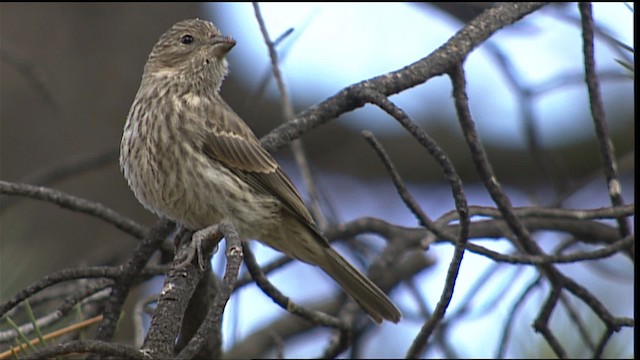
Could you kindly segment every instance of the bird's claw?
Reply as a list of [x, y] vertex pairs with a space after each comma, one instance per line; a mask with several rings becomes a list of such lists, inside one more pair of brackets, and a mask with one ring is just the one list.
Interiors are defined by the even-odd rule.
[[220, 238], [219, 228], [218, 225], [213, 225], [195, 232], [192, 236], [192, 240], [188, 246], [186, 259], [182, 260], [176, 265], [175, 269], [182, 269], [191, 264], [194, 258], [197, 258], [198, 265], [200, 270], [203, 271], [207, 268], [205, 257], [205, 249], [202, 247], [207, 245], [206, 240], [210, 239], [215, 241], [212, 253], [217, 252]]

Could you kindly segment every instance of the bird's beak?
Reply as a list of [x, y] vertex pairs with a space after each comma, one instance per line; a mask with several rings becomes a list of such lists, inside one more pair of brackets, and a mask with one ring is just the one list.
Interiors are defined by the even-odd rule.
[[215, 56], [219, 59], [223, 58], [231, 49], [235, 46], [236, 42], [232, 37], [228, 36], [217, 35], [211, 38], [210, 43], [213, 47], [213, 52]]

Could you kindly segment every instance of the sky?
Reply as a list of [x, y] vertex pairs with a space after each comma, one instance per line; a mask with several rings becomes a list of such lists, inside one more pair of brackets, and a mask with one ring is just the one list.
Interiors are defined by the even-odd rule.
[[[260, 7], [272, 40], [290, 28], [296, 29], [280, 46], [282, 69], [289, 91], [296, 101], [310, 105], [323, 100], [349, 85], [402, 67], [426, 56], [452, 36], [462, 26], [436, 8], [426, 11], [411, 4], [395, 3], [262, 3]], [[582, 76], [580, 30], [575, 24], [568, 24], [549, 8], [497, 33], [487, 44], [471, 54], [465, 65], [469, 81], [469, 96], [480, 135], [484, 142], [499, 142], [508, 147], [522, 148], [525, 142], [518, 116], [519, 109], [501, 71], [496, 68], [491, 47], [497, 48], [510, 59], [522, 82], [532, 87], [544, 85], [561, 75]], [[491, 281], [473, 304], [477, 312], [489, 305], [493, 295], [510, 281], [517, 281], [488, 314], [472, 313], [461, 325], [452, 327], [452, 339], [464, 339], [460, 357], [493, 357], [499, 336], [477, 336], [489, 332], [498, 334], [516, 296], [537, 275], [529, 269], [514, 275], [511, 268], [505, 271]], [[585, 137], [593, 137], [593, 128], [588, 112], [585, 84], [577, 83], [546, 92], [534, 100], [540, 135], [547, 146], [563, 145]], [[339, 189], [330, 195], [344, 222], [362, 216], [375, 216], [397, 224], [415, 226], [415, 221], [397, 197], [389, 183], [359, 183], [343, 174], [319, 174], [320, 180], [327, 189]], [[269, 58], [250, 3], [225, 3], [215, 5], [215, 19], [222, 32], [233, 36], [238, 43], [229, 56], [231, 76], [243, 78], [254, 89], [259, 81], [254, 73], [238, 71], [248, 67], [269, 70]], [[225, 317], [225, 328], [233, 334], [224, 338], [228, 345], [283, 313], [255, 287], [240, 291], [229, 303], [231, 316]], [[392, 357], [403, 356], [422, 322], [410, 320], [416, 309], [407, 289], [401, 286], [392, 296], [410, 318], [397, 325], [385, 324], [377, 329], [376, 340], [368, 345], [365, 354]], [[436, 114], [454, 115], [451, 103], [448, 79], [441, 77], [391, 98], [414, 118], [437, 119]], [[303, 264], [294, 264], [269, 277], [284, 292], [300, 303], [326, 294], [333, 282], [317, 270]], [[610, 305], [622, 310], [618, 315], [633, 313], [633, 271], [619, 264], [625, 260], [614, 258], [597, 265], [609, 268], [585, 275], [584, 268], [562, 267], [563, 271], [579, 280], [589, 275], [589, 286], [596, 292], [606, 292], [613, 272], [623, 293], [628, 289], [630, 296]], [[622, 3], [594, 3], [594, 15], [597, 22], [623, 43], [633, 46], [633, 13]], [[451, 245], [432, 246], [428, 253], [438, 259], [437, 265], [420, 275], [416, 281], [432, 309], [439, 298], [451, 255]], [[448, 189], [434, 185], [412, 184], [410, 188], [422, 206], [434, 218], [454, 207]], [[466, 253], [450, 311], [455, 311], [463, 296], [491, 262], [479, 256]], [[633, 90], [632, 80], [617, 78], [603, 83], [605, 112], [623, 106], [634, 106], [617, 100]], [[598, 70], [625, 73], [615, 60], [620, 57], [601, 41], [596, 41]], [[318, 356], [322, 346], [302, 342], [286, 349], [286, 357]], [[470, 204], [492, 206], [491, 200], [482, 189], [466, 188]], [[522, 310], [524, 320], [534, 321], [536, 305], [547, 292], [541, 290]], [[378, 131], [399, 131], [392, 120], [367, 121], [366, 127]], [[253, 245], [262, 264], [278, 255], [266, 247]], [[507, 188], [515, 205], [531, 205], [526, 195]], [[582, 205], [575, 199], [574, 206], [608, 206], [606, 193]], [[379, 120], [380, 112], [371, 107], [356, 110]], [[497, 252], [508, 249], [507, 243], [484, 244]], [[633, 182], [624, 184], [625, 198], [633, 199]], [[577, 6], [571, 5], [563, 13], [577, 19]], [[319, 332], [316, 339], [325, 344], [331, 333]], [[633, 352], [632, 331], [621, 338], [629, 339], [626, 348]], [[360, 129], [366, 126], [363, 122], [351, 121], [344, 124]], [[271, 83], [266, 96], [278, 97], [275, 86]], [[517, 332], [530, 331], [530, 322], [518, 327]], [[506, 354], [519, 354], [516, 345], [512, 345]], [[213, 266], [221, 270], [220, 251]], [[295, 183], [300, 184], [296, 171], [289, 171]], [[558, 240], [549, 238], [544, 245], [550, 247]], [[427, 357], [440, 357], [443, 353], [429, 352]], [[610, 123], [610, 128], [623, 125]], [[346, 188], [338, 184], [353, 184]]]
[[[412, 3], [262, 3], [260, 7], [272, 40], [290, 28], [295, 31], [282, 45], [284, 54], [281, 68], [290, 91], [296, 101], [312, 104], [329, 97], [348, 85], [400, 68], [429, 54], [453, 35], [462, 26], [449, 16], [436, 9], [424, 11]], [[501, 30], [490, 40], [491, 45], [499, 48], [512, 62], [523, 82], [531, 86], [544, 84], [562, 74], [581, 75], [583, 71], [577, 58], [582, 58], [579, 28], [558, 17], [553, 9], [544, 9], [510, 28]], [[483, 46], [471, 54], [465, 65], [469, 80], [469, 97], [476, 100], [471, 103], [480, 133], [485, 141], [495, 141], [511, 147], [523, 147], [525, 142], [519, 123], [517, 114], [519, 110], [500, 70], [496, 69], [495, 62], [487, 45]], [[230, 55], [231, 74], [255, 85], [257, 81], [254, 73], [242, 72], [237, 69], [261, 67], [268, 71], [269, 64], [265, 47], [251, 4], [222, 4], [215, 7], [223, 21], [216, 20], [224, 33], [231, 33], [238, 43]], [[580, 112], [567, 115], [566, 104], [573, 103], [575, 109], [586, 109], [586, 94], [580, 84], [547, 93], [535, 101], [541, 138], [550, 146], [592, 136], [591, 126], [577, 126], [588, 114]], [[428, 114], [454, 114], [453, 106], [441, 106], [450, 103], [450, 90], [447, 78], [441, 77], [391, 98], [414, 118], [439, 118]], [[593, 12], [597, 22], [608, 29], [619, 40], [628, 45], [633, 45], [633, 13], [622, 3], [595, 3]], [[597, 62], [598, 70], [623, 72], [615, 60], [619, 56], [602, 42], [597, 42]], [[605, 95], [610, 100], [619, 99], [619, 94], [633, 91], [633, 83], [627, 79], [604, 82]], [[403, 131], [400, 127], [390, 125], [390, 121], [367, 121], [366, 125], [374, 130]], [[565, 13], [577, 20], [577, 6], [568, 6]], [[379, 118], [379, 111], [366, 106], [361, 112]], [[364, 125], [363, 120], [344, 122], [361, 130]], [[272, 85], [270, 95], [277, 97], [276, 88]], [[623, 106], [614, 101], [607, 101], [612, 106]], [[566, 130], [571, 130], [574, 136], [566, 136]]]

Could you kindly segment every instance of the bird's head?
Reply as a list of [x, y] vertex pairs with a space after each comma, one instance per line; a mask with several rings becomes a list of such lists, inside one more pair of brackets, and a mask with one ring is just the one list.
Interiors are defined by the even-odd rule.
[[178, 22], [162, 35], [150, 53], [145, 69], [145, 77], [162, 78], [168, 79], [181, 77], [180, 80], [205, 81], [217, 91], [228, 71], [226, 55], [236, 43], [234, 39], [229, 36], [222, 35], [219, 29], [211, 22], [199, 19], [189, 19]]

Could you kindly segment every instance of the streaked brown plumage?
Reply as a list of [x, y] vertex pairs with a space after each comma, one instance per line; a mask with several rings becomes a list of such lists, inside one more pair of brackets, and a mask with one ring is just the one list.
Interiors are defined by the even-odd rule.
[[153, 49], [145, 66], [141, 84], [127, 119], [121, 144], [120, 164], [126, 179], [139, 201], [147, 208], [160, 216], [169, 218], [192, 230], [198, 230], [225, 220], [233, 222], [243, 239], [256, 239], [292, 257], [321, 268], [342, 286], [378, 324], [384, 319], [398, 323], [401, 313], [381, 290], [330, 247], [328, 242], [319, 231], [295, 187], [270, 154], [265, 150], [249, 127], [220, 97], [219, 90], [227, 71], [226, 53], [236, 44], [233, 39], [220, 35], [220, 31], [210, 22], [197, 19], [180, 21], [163, 34]]

